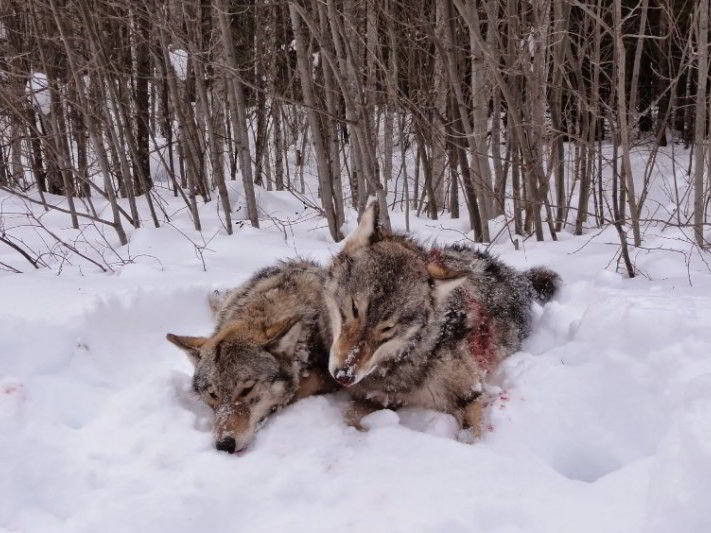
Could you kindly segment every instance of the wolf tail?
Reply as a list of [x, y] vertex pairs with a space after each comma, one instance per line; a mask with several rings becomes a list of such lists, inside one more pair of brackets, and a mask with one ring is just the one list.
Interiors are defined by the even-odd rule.
[[541, 303], [544, 304], [551, 300], [560, 289], [561, 279], [557, 273], [548, 269], [540, 267], [536, 267], [528, 270], [524, 274], [530, 282], [534, 292], [535, 299]]

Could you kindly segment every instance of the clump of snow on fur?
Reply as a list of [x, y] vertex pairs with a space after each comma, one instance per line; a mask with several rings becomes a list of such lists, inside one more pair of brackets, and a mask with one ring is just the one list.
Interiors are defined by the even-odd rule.
[[360, 349], [361, 349], [360, 345], [355, 345], [350, 351], [347, 356], [345, 360], [345, 365], [350, 369], [354, 364], [357, 358], [360, 353]]

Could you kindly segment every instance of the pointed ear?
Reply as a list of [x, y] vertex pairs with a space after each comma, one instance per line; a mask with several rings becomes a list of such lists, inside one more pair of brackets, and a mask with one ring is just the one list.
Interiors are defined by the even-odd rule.
[[437, 304], [443, 303], [450, 295], [453, 291], [462, 285], [467, 281], [466, 273], [455, 269], [450, 268], [444, 265], [439, 261], [439, 257], [431, 257], [427, 267], [428, 273], [434, 284], [434, 294]]
[[283, 322], [274, 326], [275, 333], [271, 336], [271, 340], [268, 344], [268, 348], [272, 353], [282, 355], [292, 355], [300, 338], [303, 327], [302, 321], [291, 319]]
[[468, 279], [464, 276], [451, 279], [445, 281], [439, 280], [435, 280], [434, 289], [434, 296], [435, 300], [438, 305], [444, 303], [449, 297], [453, 291], [463, 285]]
[[166, 339], [186, 352], [187, 356], [194, 365], [196, 365], [200, 359], [200, 348], [206, 343], [208, 339], [203, 337], [181, 336], [168, 333]]
[[373, 243], [381, 239], [382, 235], [379, 218], [379, 209], [377, 200], [373, 200], [365, 210], [362, 215], [357, 229], [350, 234], [347, 239], [344, 248], [345, 253], [351, 255]]

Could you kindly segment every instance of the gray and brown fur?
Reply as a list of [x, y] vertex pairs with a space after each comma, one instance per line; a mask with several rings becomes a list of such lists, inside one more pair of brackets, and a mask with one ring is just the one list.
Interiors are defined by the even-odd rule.
[[225, 294], [215, 293], [210, 297], [210, 305], [216, 315], [216, 326], [211, 337], [193, 337], [168, 334], [167, 339], [185, 351], [195, 366], [193, 389], [215, 412], [214, 434], [217, 448], [231, 453], [247, 447], [259, 426], [268, 415], [299, 398], [333, 389], [335, 385], [327, 373], [329, 334], [322, 307], [322, 292], [325, 275], [324, 269], [312, 262], [301, 260], [289, 260], [261, 270], [241, 286]]
[[[521, 274], [486, 253], [461, 245], [426, 248], [405, 236], [383, 232], [378, 225], [377, 205], [373, 202], [364, 213], [358, 228], [348, 239], [343, 250], [332, 260], [324, 293], [333, 335], [328, 370], [359, 401], [385, 407], [418, 406], [454, 414], [462, 424], [478, 430], [482, 384], [488, 372], [496, 367], [502, 359], [519, 349], [530, 329], [533, 300], [545, 303], [554, 295], [559, 284], [558, 274], [540, 267]], [[356, 418], [365, 412], [360, 404]]]

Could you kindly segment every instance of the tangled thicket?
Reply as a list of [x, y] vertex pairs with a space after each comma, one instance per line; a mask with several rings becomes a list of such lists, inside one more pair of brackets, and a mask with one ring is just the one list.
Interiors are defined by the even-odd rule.
[[[63, 195], [73, 224], [92, 210], [92, 197], [104, 197], [111, 206], [111, 217], [96, 219], [112, 227], [125, 244], [124, 224], [140, 224], [136, 198], [144, 194], [155, 225], [160, 225], [158, 189], [169, 186], [189, 205], [196, 228], [200, 228], [198, 202], [219, 198], [228, 233], [232, 231], [227, 181], [240, 178], [251, 224], [259, 225], [255, 186], [304, 192], [303, 162], [311, 160], [318, 176], [320, 207], [333, 238], [339, 240], [347, 204], [362, 210], [369, 194], [382, 204], [395, 202], [435, 219], [444, 209], [458, 217], [461, 194], [477, 240], [490, 241], [487, 221], [507, 212], [517, 234], [552, 235], [569, 224], [578, 235], [589, 225], [615, 224], [624, 243], [629, 228], [634, 245], [641, 242], [640, 220], [658, 147], [677, 142], [692, 148], [684, 184], [691, 200], [676, 196], [676, 221], [693, 229], [697, 243], [703, 247], [711, 163], [709, 144], [709, 3], [705, 0], [254, 0], [147, 0], [140, 2], [101, 0], [4, 0], [0, 6], [0, 188], [45, 202], [45, 194]], [[639, 143], [649, 147], [649, 162], [644, 176], [635, 176], [630, 153]], [[605, 165], [611, 170], [612, 181], [602, 179]]]

